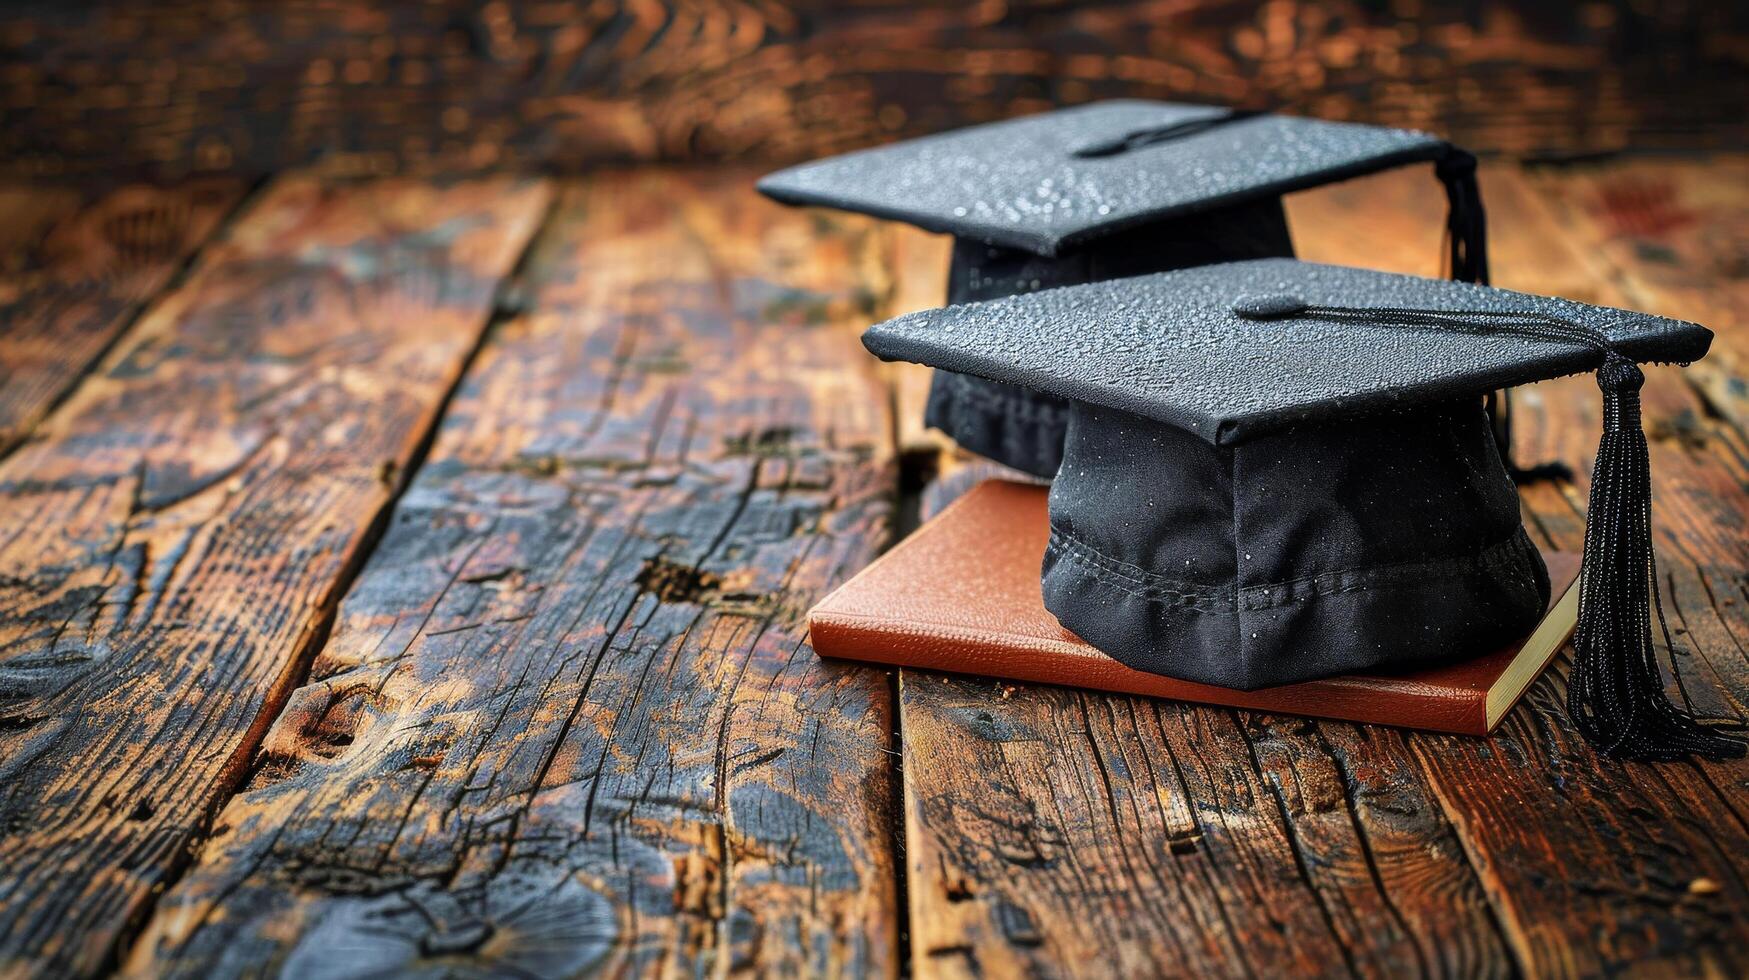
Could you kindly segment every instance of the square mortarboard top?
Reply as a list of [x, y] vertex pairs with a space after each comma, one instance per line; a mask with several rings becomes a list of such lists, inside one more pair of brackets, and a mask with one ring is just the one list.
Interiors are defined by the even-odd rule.
[[[1452, 205], [1448, 219], [1454, 277], [1486, 281], [1485, 228], [1472, 156], [1427, 133], [1313, 119], [1242, 112], [1217, 107], [1129, 100], [1098, 103], [952, 131], [812, 162], [768, 175], [757, 186], [767, 195], [789, 204], [829, 206], [899, 220], [956, 236], [947, 289], [950, 304], [990, 299], [1024, 292], [1230, 260], [1290, 256], [1293, 249], [1280, 199], [1283, 193], [1411, 163], [1433, 161]], [[963, 447], [1039, 476], [1053, 477], [1059, 465], [1067, 408], [1052, 396], [964, 375], [937, 372], [926, 408], [926, 422], [954, 437]]]
[[1648, 452], [1639, 419], [1640, 361], [1688, 362], [1706, 354], [1712, 333], [1683, 321], [1474, 285], [1278, 259], [1209, 265], [910, 314], [869, 329], [863, 341], [873, 353], [1046, 392], [1069, 404], [1064, 458], [1050, 495], [1051, 534], [1042, 576], [1045, 604], [1067, 628], [1130, 667], [1199, 682], [1250, 688], [1361, 670], [1476, 655], [1523, 638], [1548, 600], [1548, 576], [1521, 523], [1517, 494], [1496, 452], [1477, 396], [1496, 388], [1595, 370], [1604, 396], [1604, 430], [1592, 484], [1569, 704], [1581, 732], [1607, 753], [1637, 758], [1740, 754], [1743, 747], [1669, 702], [1651, 643], [1656, 608]]
[[[1341, 420], [1372, 409], [1428, 403], [1598, 369], [1603, 350], [1554, 335], [1541, 337], [1504, 332], [1493, 320], [1517, 314], [1559, 320], [1596, 333], [1631, 361], [1687, 362], [1705, 356], [1712, 334], [1703, 327], [1683, 321], [1476, 285], [1284, 259], [1268, 259], [1203, 266], [910, 314], [875, 326], [863, 338], [869, 350], [887, 360], [906, 360], [1033, 388], [1073, 401], [1117, 409], [1181, 428], [1222, 446], [1297, 423]], [[1469, 318], [1470, 324], [1413, 327], [1390, 315], [1366, 316], [1370, 310], [1412, 309]], [[1316, 310], [1362, 309], [1361, 313], [1327, 317]]]
[[1130, 227], [1330, 183], [1415, 162], [1444, 160], [1455, 152], [1449, 143], [1423, 132], [1281, 115], [1241, 113], [1220, 107], [1118, 99], [971, 127], [806, 163], [770, 174], [757, 182], [760, 191], [784, 203], [827, 206], [910, 223], [922, 228], [1051, 257]]

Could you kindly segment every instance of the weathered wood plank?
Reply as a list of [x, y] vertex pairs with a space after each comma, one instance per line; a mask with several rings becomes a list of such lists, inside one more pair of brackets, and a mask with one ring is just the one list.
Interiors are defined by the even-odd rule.
[[1454, 836], [1425, 796], [1413, 767], [1386, 768], [1371, 758], [1366, 734], [1347, 727], [1331, 741], [1296, 720], [1253, 718], [1193, 706], [904, 672], [902, 697], [914, 966], [919, 975], [1007, 975], [1016, 970], [1113, 977], [1163, 973], [1227, 976], [1436, 973], [1469, 976], [1505, 972], [1504, 953]]
[[[1489, 742], [1418, 736], [1411, 743], [1447, 816], [1460, 827], [1462, 843], [1476, 866], [1518, 959], [1534, 975], [1592, 976], [1631, 969], [1638, 975], [1735, 976], [1745, 971], [1743, 910], [1748, 904], [1742, 765], [1653, 767], [1602, 760], [1572, 732], [1564, 707], [1566, 663], [1535, 687]], [[1565, 503], [1553, 487], [1527, 496], [1533, 519], [1559, 547], [1577, 547], [1583, 525], [1576, 519], [1558, 521], [1535, 511], [1544, 496], [1554, 508]], [[1675, 581], [1693, 580], [1693, 569], [1679, 568], [1670, 573]]]
[[1287, 108], [1318, 115], [1435, 129], [1481, 149], [1518, 152], [1741, 145], [1749, 77], [1741, 54], [1749, 28], [1742, 4], [1540, 4], [1524, 0], [1279, 0], [1275, 2], [1127, 0], [1012, 0], [998, 5], [807, 0], [498, 0], [287, 0], [238, 8], [189, 0], [150, 3], [14, 4], [0, 13], [0, 167], [24, 175], [234, 169], [258, 173], [323, 157], [363, 173], [424, 164], [585, 168], [605, 162], [799, 158], [1095, 98], [1142, 97]]
[[[1564, 713], [1564, 659], [1488, 741], [1419, 735], [1406, 738], [1444, 815], [1456, 825], [1519, 963], [1533, 974], [1586, 975], [1629, 967], [1679, 974], [1742, 972], [1744, 906], [1745, 765], [1660, 766], [1624, 765], [1600, 758], [1573, 733]], [[1747, 571], [1740, 530], [1749, 506], [1740, 432], [1706, 416], [1676, 371], [1654, 369], [1644, 393], [1656, 482], [1659, 547], [1668, 605], [1684, 643], [1683, 671], [1701, 709], [1731, 715], [1744, 700], [1742, 628], [1700, 597], [1740, 591]], [[1628, 307], [1647, 306], [1626, 289], [1584, 227], [1553, 210], [1544, 182], [1498, 166], [1484, 170], [1499, 284]], [[1575, 551], [1582, 542], [1584, 495], [1598, 428], [1598, 393], [1591, 377], [1575, 377], [1519, 390], [1515, 415], [1520, 460], [1559, 459], [1574, 467], [1578, 484], [1546, 483], [1525, 488], [1526, 521], [1544, 543]], [[1353, 264], [1403, 265], [1388, 233], [1373, 242], [1348, 242], [1339, 256]], [[1374, 194], [1397, 211], [1436, 211], [1439, 203], [1394, 190], [1397, 178], [1379, 178]], [[1363, 206], [1359, 198], [1329, 202], [1347, 207]]]
[[110, 356], [0, 469], [0, 884], [0, 973], [54, 975], [97, 971], [183, 860], [191, 837], [237, 779], [302, 670], [352, 567], [488, 320], [495, 290], [543, 214], [547, 188], [537, 180], [495, 179], [437, 187], [397, 181], [336, 189], [294, 176], [277, 182], [206, 251], [184, 285], [159, 300]]
[[1718, 336], [1708, 357], [1692, 366], [1687, 376], [1712, 408], [1749, 432], [1749, 157], [1738, 155], [1691, 159], [1639, 159], [1603, 166], [1532, 171], [1529, 176], [1540, 196], [1578, 240], [1586, 242], [1604, 275], [1615, 281], [1633, 306], [1708, 324]]
[[[1186, 972], [1352, 972], [1589, 974], [1632, 965], [1672, 972], [1742, 972], [1747, 767], [1742, 764], [1650, 767], [1602, 761], [1571, 732], [1564, 715], [1561, 665], [1489, 741], [1251, 715], [904, 673], [902, 702], [915, 963], [920, 973], [1069, 963], [1074, 973], [1120, 973], [1144, 967], [1150, 950], [1168, 949]], [[1659, 483], [1660, 548], [1679, 630], [1697, 648], [1683, 660], [1697, 694], [1723, 682], [1727, 697], [1701, 701], [1702, 709], [1731, 714], [1749, 698], [1745, 684], [1743, 515], [1749, 512], [1749, 455], [1737, 430], [1708, 418], [1675, 373], [1655, 370], [1646, 397]], [[1312, 259], [1437, 274], [1442, 205], [1423, 174], [1402, 172], [1290, 198], [1289, 215], [1302, 255]], [[1500, 166], [1484, 173], [1501, 284], [1632, 306], [1587, 242], [1573, 238], [1524, 179]], [[1525, 490], [1526, 518], [1544, 542], [1575, 550], [1582, 535], [1585, 478], [1597, 437], [1596, 383], [1582, 376], [1520, 391], [1520, 457], [1565, 460], [1582, 474], [1578, 484], [1540, 484]], [[1306, 870], [1288, 910], [1269, 920], [1231, 884], [1248, 874], [1289, 878], [1281, 863]], [[1273, 798], [1245, 809], [1219, 805], [1188, 779], [1201, 767], [1224, 773]], [[1127, 710], [1182, 720], [1198, 734], [1175, 743], [1143, 721], [1113, 728], [1098, 719]], [[1161, 899], [1162, 881], [1176, 882], [1200, 861], [1217, 884], [1191, 903]], [[1032, 838], [1049, 841], [1049, 860], [1014, 858]], [[1179, 855], [1169, 846], [1189, 826], [1203, 837]], [[1225, 917], [1211, 927], [1201, 920], [1212, 908]], [[1228, 830], [1236, 812], [1248, 816], [1240, 831]]]
[[133, 186], [95, 194], [64, 188], [17, 185], [0, 187], [0, 458], [13, 448], [103, 353], [150, 298], [162, 288], [242, 196], [242, 185], [233, 180], [207, 179], [170, 187]]
[[163, 900], [129, 963], [134, 972], [180, 975], [424, 971], [544, 975], [742, 972], [889, 974], [897, 972], [896, 781], [888, 755], [893, 709], [883, 672], [820, 662], [805, 643], [803, 613], [817, 593], [864, 564], [885, 542], [894, 492], [893, 453], [885, 395], [854, 334], [869, 316], [866, 267], [880, 258], [868, 225], [787, 211], [756, 199], [747, 173], [701, 176], [647, 173], [596, 178], [569, 191], [528, 266], [529, 312], [502, 326], [466, 378], [432, 452], [340, 612], [334, 635], [270, 732], [247, 786], [221, 813], [195, 867]]
[[[1535, 973], [1595, 973], [1631, 965], [1679, 972], [1740, 970], [1740, 933], [1720, 926], [1721, 910], [1747, 907], [1737, 852], [1744, 852], [1744, 767], [1628, 767], [1600, 759], [1573, 734], [1564, 714], [1564, 662], [1533, 691], [1491, 742], [1416, 736], [1408, 740], [1442, 808], [1457, 827], [1519, 962]], [[1749, 631], [1728, 621], [1735, 607], [1711, 603], [1706, 597], [1739, 593], [1747, 564], [1740, 530], [1746, 506], [1740, 435], [1710, 420], [1673, 370], [1655, 369], [1644, 393], [1653, 449], [1667, 609], [1695, 645], [1683, 666], [1702, 711], [1742, 715], [1742, 637]], [[1553, 208], [1550, 188], [1564, 186], [1564, 169], [1531, 179], [1496, 164], [1484, 171], [1497, 283], [1630, 308], [1670, 311], [1635, 294], [1582, 222]], [[1599, 420], [1599, 396], [1592, 377], [1580, 376], [1520, 389], [1515, 399], [1517, 452], [1526, 460], [1557, 458], [1574, 467], [1579, 484], [1543, 483], [1524, 492], [1526, 519], [1545, 543], [1575, 550], [1583, 538], [1583, 507]], [[1388, 201], [1392, 215], [1419, 211], [1418, 221], [1437, 221], [1439, 202], [1418, 195], [1398, 176], [1342, 188], [1326, 201], [1354, 215], [1371, 200]], [[1344, 237], [1325, 259], [1426, 273], [1412, 255], [1395, 255], [1389, 233]], [[1307, 228], [1323, 228], [1341, 217], [1300, 208]], [[1332, 247], [1321, 235], [1307, 250]]]
[[[1630, 963], [1685, 971], [1730, 964], [1731, 935], [1719, 932], [1712, 913], [1684, 893], [1688, 882], [1735, 876], [1713, 853], [1724, 841], [1739, 841], [1743, 826], [1728, 815], [1743, 808], [1709, 783], [1742, 782], [1739, 766], [1735, 777], [1700, 776], [1680, 766], [1654, 771], [1601, 761], [1570, 733], [1561, 701], [1560, 666], [1530, 697], [1491, 743], [1417, 737], [1410, 743], [1428, 771], [1443, 808], [1464, 830], [1463, 838], [1521, 961], [1537, 971], [1586, 973]], [[1688, 596], [1694, 622], [1681, 627], [1706, 638], [1694, 662], [1697, 694], [1709, 693], [1718, 673], [1714, 659], [1728, 666], [1742, 657], [1726, 625], [1709, 619], [1692, 598], [1742, 578], [1725, 566], [1697, 564], [1684, 538], [1697, 535], [1719, 556], [1720, 527], [1741, 528], [1740, 464], [1694, 466], [1672, 451], [1671, 437], [1709, 438], [1697, 429], [1699, 407], [1671, 372], [1655, 372], [1646, 393], [1649, 427], [1654, 434], [1667, 591]], [[1551, 216], [1542, 188], [1497, 165], [1484, 175], [1492, 220], [1497, 279], [1504, 285], [1624, 306], [1639, 306], [1574, 223]], [[1576, 468], [1580, 485], [1541, 485], [1525, 491], [1527, 518], [1545, 541], [1572, 550], [1580, 542], [1586, 478], [1598, 428], [1595, 382], [1580, 376], [1518, 392], [1518, 450], [1521, 460], [1562, 459]], [[1356, 237], [1328, 259], [1388, 267], [1406, 263], [1387, 234]], [[1353, 184], [1344, 207], [1364, 206], [1366, 197], [1391, 201], [1392, 211], [1419, 209], [1435, 219], [1439, 203], [1391, 191], [1395, 178], [1380, 178], [1376, 192]], [[1709, 812], [1719, 835], [1671, 833], [1667, 825], [1689, 823], [1688, 812]], [[1705, 500], [1702, 509], [1676, 514], [1670, 504]], [[1742, 896], [1728, 892], [1713, 897], [1718, 906], [1739, 905]], [[1727, 447], [1727, 460], [1741, 459], [1742, 451]], [[1702, 703], [1703, 709], [1730, 711], [1730, 706]]]

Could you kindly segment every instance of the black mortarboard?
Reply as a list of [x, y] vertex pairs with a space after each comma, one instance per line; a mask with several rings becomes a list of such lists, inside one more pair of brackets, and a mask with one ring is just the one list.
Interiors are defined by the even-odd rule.
[[1500, 388], [1594, 369], [1604, 394], [1604, 431], [1592, 485], [1569, 702], [1582, 732], [1607, 752], [1639, 758], [1741, 753], [1743, 744], [1699, 723], [1669, 703], [1651, 642], [1657, 596], [1651, 544], [1649, 455], [1639, 423], [1640, 361], [1685, 362], [1704, 356], [1712, 334], [1692, 323], [1475, 285], [1277, 259], [1204, 266], [912, 314], [870, 328], [863, 342], [874, 353], [1049, 393], [1069, 404], [1064, 462], [1050, 493], [1051, 534], [1043, 581], [1045, 603], [1065, 627], [1131, 667], [1194, 681], [1244, 688], [1489, 652], [1522, 638], [1544, 611], [1548, 576], [1521, 523], [1518, 498], [1489, 433], [1479, 395]]
[[[1281, 194], [1417, 162], [1433, 162], [1449, 196], [1453, 276], [1486, 282], [1483, 216], [1471, 155], [1427, 133], [1192, 105], [1127, 100], [1103, 102], [950, 132], [821, 160], [773, 173], [759, 181], [759, 190], [784, 203], [828, 206], [895, 219], [956, 237], [948, 284], [950, 304], [1216, 262], [1293, 254], [1280, 198]], [[937, 373], [925, 418], [969, 449], [1039, 476], [1053, 476], [1060, 462], [1067, 408], [1055, 397], [986, 380]]]

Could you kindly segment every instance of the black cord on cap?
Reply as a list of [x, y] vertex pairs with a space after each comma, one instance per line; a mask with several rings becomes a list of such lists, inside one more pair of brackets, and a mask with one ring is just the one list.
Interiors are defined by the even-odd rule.
[[1090, 158], [1108, 156], [1154, 144], [1192, 136], [1218, 127], [1258, 116], [1263, 113], [1253, 110], [1233, 110], [1229, 109], [1157, 126], [1137, 128], [1114, 137], [1087, 141], [1073, 148], [1070, 153], [1077, 158]]

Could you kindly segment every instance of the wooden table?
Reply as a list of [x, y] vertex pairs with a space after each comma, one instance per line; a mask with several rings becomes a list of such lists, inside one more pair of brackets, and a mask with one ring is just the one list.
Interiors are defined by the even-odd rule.
[[[1633, 964], [1669, 973], [1749, 971], [1749, 764], [1624, 765], [1597, 758], [1570, 730], [1557, 668], [1487, 741], [820, 662], [805, 641], [804, 611], [935, 503], [956, 464], [919, 425], [922, 374], [877, 365], [855, 339], [868, 321], [940, 301], [945, 244], [917, 232], [761, 202], [746, 172], [635, 171], [562, 182], [509, 176], [349, 183], [290, 173], [251, 189], [223, 180], [102, 192], [12, 185], [0, 200], [0, 973], [554, 975], [761, 970], [853, 974], [1589, 974]], [[1485, 172], [1499, 283], [1697, 319], [1719, 331], [1712, 356], [1688, 372], [1654, 369], [1646, 389], [1662, 564], [1684, 688], [1703, 712], [1740, 715], [1749, 696], [1749, 159], [1718, 158]], [[1443, 203], [1425, 173], [1369, 179], [1292, 199], [1294, 233], [1307, 257], [1435, 274]], [[1526, 523], [1544, 543], [1577, 546], [1599, 407], [1592, 379], [1529, 388], [1519, 399], [1520, 454], [1569, 461], [1581, 477], [1524, 488]]]

